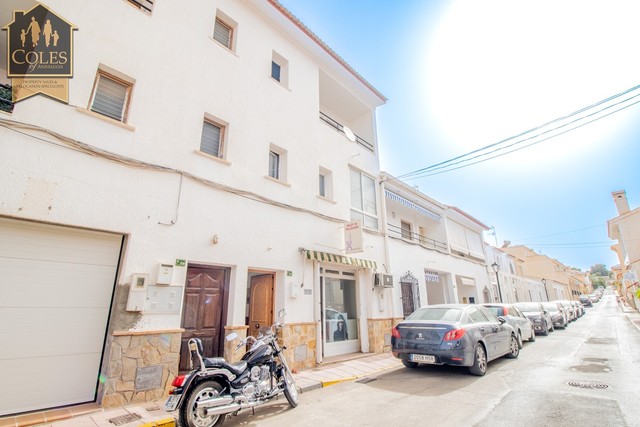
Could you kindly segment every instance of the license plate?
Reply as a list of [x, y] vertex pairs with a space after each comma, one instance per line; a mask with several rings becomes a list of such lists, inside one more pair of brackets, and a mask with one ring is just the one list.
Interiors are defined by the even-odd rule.
[[435, 360], [435, 356], [429, 355], [412, 354], [411, 357], [411, 361], [416, 362], [431, 363], [435, 363], [436, 359]]
[[165, 404], [165, 411], [169, 412], [175, 410], [180, 399], [181, 395], [170, 395], [168, 399]]

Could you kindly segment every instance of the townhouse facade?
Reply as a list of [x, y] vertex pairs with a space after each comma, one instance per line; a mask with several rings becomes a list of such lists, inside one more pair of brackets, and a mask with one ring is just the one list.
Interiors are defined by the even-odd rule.
[[[68, 104], [34, 95], [0, 112], [0, 180], [0, 263], [4, 276], [0, 306], [0, 374], [12, 385], [12, 394], [0, 401], [0, 415], [94, 401], [106, 407], [159, 399], [167, 392], [174, 375], [188, 367], [186, 340], [201, 337], [207, 355], [238, 359], [225, 335], [236, 331], [241, 338], [279, 320], [285, 324], [281, 336], [293, 368], [313, 367], [327, 357], [353, 351], [369, 351], [385, 339], [381, 327], [392, 315], [390, 301], [382, 301], [371, 284], [384, 263], [384, 241], [381, 231], [381, 202], [377, 187], [379, 167], [375, 112], [387, 99], [275, 0], [164, 2], [121, 0], [105, 2], [50, 0], [49, 12], [74, 25], [73, 78], [69, 79]], [[1, 20], [18, 25], [15, 19], [44, 13], [36, 2], [15, 0], [3, 3]], [[332, 312], [346, 319], [348, 339], [333, 340], [338, 318], [327, 315]], [[35, 388], [19, 378], [26, 369], [41, 383]], [[5, 88], [12, 83], [1, 70]]]
[[611, 192], [617, 210], [618, 216], [607, 221], [609, 239], [614, 241], [610, 249], [615, 252], [619, 263], [618, 268], [612, 268], [616, 275], [617, 281], [620, 285], [619, 293], [627, 304], [636, 309], [640, 309], [640, 300], [638, 296], [640, 271], [640, 242], [637, 237], [640, 233], [640, 208], [630, 209], [625, 190]]
[[501, 302], [508, 303], [534, 301], [548, 301], [545, 285], [541, 278], [528, 276], [526, 261], [501, 249], [488, 245], [486, 247], [488, 269], [494, 297], [492, 302]]

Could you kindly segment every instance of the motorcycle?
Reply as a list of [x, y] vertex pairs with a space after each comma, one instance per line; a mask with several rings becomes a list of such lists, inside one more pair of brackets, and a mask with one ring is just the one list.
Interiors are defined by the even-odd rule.
[[[173, 388], [165, 404], [165, 410], [169, 412], [178, 411], [180, 425], [184, 427], [210, 427], [222, 425], [228, 414], [237, 415], [240, 410], [257, 407], [283, 393], [291, 408], [298, 406], [298, 393], [293, 376], [283, 353], [286, 347], [280, 348], [276, 336], [282, 325], [278, 322], [260, 332], [257, 337], [249, 336], [241, 340], [234, 350], [251, 345], [239, 362], [229, 363], [223, 357], [204, 358], [202, 342], [199, 338], [191, 338], [188, 342], [190, 357], [190, 373], [175, 377], [172, 383]], [[233, 333], [226, 336], [227, 342], [237, 338], [237, 334]], [[278, 317], [285, 316], [282, 309]]]

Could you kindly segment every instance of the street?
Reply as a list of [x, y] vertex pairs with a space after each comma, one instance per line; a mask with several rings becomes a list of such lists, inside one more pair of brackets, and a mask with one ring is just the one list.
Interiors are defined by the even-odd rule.
[[258, 408], [254, 414], [249, 411], [242, 412], [236, 417], [229, 417], [225, 424], [239, 426], [405, 426], [412, 425], [493, 427], [510, 425], [531, 426], [640, 426], [640, 407], [638, 396], [640, 372], [640, 333], [626, 318], [616, 303], [614, 294], [607, 290], [601, 301], [588, 309], [586, 315], [569, 325], [566, 330], [557, 329], [547, 337], [539, 336], [534, 343], [525, 343], [518, 360], [499, 359], [490, 363], [485, 377], [470, 376], [466, 369], [437, 366], [425, 366], [412, 370], [401, 367], [378, 375], [303, 393], [299, 407], [291, 410], [284, 399]]

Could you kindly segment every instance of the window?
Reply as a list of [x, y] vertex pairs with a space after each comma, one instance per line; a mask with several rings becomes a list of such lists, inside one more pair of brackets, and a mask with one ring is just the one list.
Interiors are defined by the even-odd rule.
[[127, 0], [129, 4], [137, 8], [143, 12], [150, 14], [151, 14], [154, 4], [154, 0]]
[[411, 224], [407, 222], [403, 221], [401, 221], [401, 235], [403, 239], [411, 240], [412, 238], [411, 228]]
[[278, 52], [272, 51], [271, 73], [271, 77], [285, 87], [288, 87], [288, 61], [284, 57], [277, 53]]
[[270, 151], [269, 154], [269, 173], [268, 171], [269, 176], [275, 179], [279, 179], [280, 158], [279, 154], [273, 151]]
[[205, 119], [203, 123], [203, 127], [201, 140], [200, 151], [219, 158], [223, 158], [223, 147], [225, 126], [208, 119]]
[[230, 50], [232, 46], [232, 41], [233, 29], [222, 21], [220, 18], [216, 18], [213, 37], [214, 39]]
[[287, 151], [273, 144], [270, 144], [269, 151], [269, 157], [268, 176], [279, 181], [286, 182], [287, 180], [287, 171], [286, 167]]
[[351, 204], [351, 221], [360, 221], [364, 227], [378, 229], [377, 208], [375, 186], [375, 180], [372, 178], [358, 171], [351, 169], [350, 174]]
[[271, 77], [275, 79], [276, 81], [280, 82], [281, 76], [281, 69], [280, 65], [273, 61], [272, 62], [271, 73]]
[[122, 122], [126, 122], [127, 112], [132, 84], [99, 70], [97, 76], [93, 92], [90, 110], [97, 113]]
[[332, 180], [332, 172], [324, 168], [320, 167], [319, 170], [319, 190], [318, 195], [324, 198], [329, 199], [333, 199], [333, 194], [332, 189], [333, 185]]

